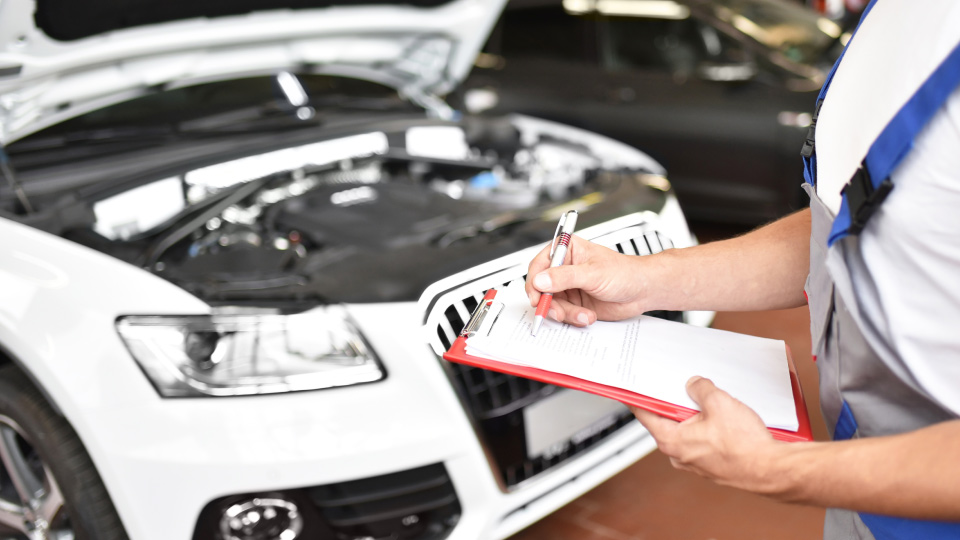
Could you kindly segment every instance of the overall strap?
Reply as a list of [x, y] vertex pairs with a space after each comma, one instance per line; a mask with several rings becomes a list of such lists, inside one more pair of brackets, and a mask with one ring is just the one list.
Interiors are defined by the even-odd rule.
[[817, 121], [824, 99], [836, 72], [849, 46], [866, 17], [877, 1], [871, 0], [862, 13], [860, 19], [849, 40], [828, 74], [817, 98], [815, 109], [801, 152], [804, 168], [804, 176], [806, 183], [816, 187], [816, 168], [815, 135]]
[[850, 234], [857, 234], [862, 231], [867, 221], [879, 206], [893, 187], [889, 176], [912, 149], [914, 139], [944, 104], [960, 83], [960, 44], [958, 44], [885, 127], [871, 146], [863, 162], [842, 192], [842, 203], [828, 238], [828, 246]]

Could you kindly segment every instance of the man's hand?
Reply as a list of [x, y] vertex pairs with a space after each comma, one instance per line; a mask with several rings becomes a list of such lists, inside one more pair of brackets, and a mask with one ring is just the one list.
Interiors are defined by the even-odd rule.
[[960, 470], [956, 457], [960, 452], [960, 420], [943, 422], [915, 431], [889, 436], [871, 437], [839, 442], [804, 442], [786, 443], [775, 441], [754, 412], [706, 379], [694, 377], [687, 384], [687, 392], [701, 407], [701, 413], [679, 423], [633, 407], [634, 414], [650, 432], [676, 468], [693, 472], [719, 483], [764, 495], [781, 501], [921, 519], [960, 522]]
[[722, 484], [761, 493], [768, 493], [775, 488], [769, 471], [777, 458], [778, 450], [785, 444], [775, 441], [758, 415], [745, 405], [717, 387], [707, 378], [693, 377], [687, 384], [687, 393], [702, 408], [700, 413], [683, 422], [679, 423], [640, 409], [632, 408], [633, 413], [655, 438], [661, 451], [669, 457], [674, 467], [693, 472]]
[[572, 235], [566, 263], [562, 266], [550, 269], [549, 246], [543, 249], [530, 263], [525, 288], [532, 306], [537, 304], [542, 291], [554, 293], [549, 315], [553, 319], [579, 326], [591, 324], [597, 320], [620, 320], [638, 315], [648, 310], [642, 304], [643, 297], [642, 292], [644, 280], [639, 268], [643, 262], [640, 257], [625, 255]]
[[639, 256], [625, 255], [572, 235], [566, 263], [558, 268], [550, 268], [549, 246], [534, 257], [528, 268], [526, 291], [532, 305], [536, 305], [542, 292], [555, 293], [549, 318], [583, 327], [598, 320], [621, 320], [654, 310], [755, 310], [780, 309], [805, 305], [803, 286], [809, 270], [810, 211], [806, 209], [740, 237], [683, 249], [668, 249], [655, 255]]

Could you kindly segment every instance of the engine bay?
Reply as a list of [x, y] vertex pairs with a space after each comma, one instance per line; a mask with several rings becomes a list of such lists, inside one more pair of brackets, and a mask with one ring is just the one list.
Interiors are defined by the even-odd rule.
[[[644, 172], [633, 169], [609, 170], [586, 144], [545, 134], [525, 135], [506, 118], [447, 123], [419, 121], [401, 129], [360, 133], [222, 161], [161, 178], [130, 182], [128, 189], [111, 188], [108, 196], [85, 196], [44, 213], [60, 212], [57, 223], [69, 223], [57, 234], [153, 272], [214, 304], [282, 306], [290, 302], [384, 302], [416, 299], [424, 286], [446, 275], [551, 238], [558, 206], [577, 204], [590, 221], [590, 212], [619, 215], [646, 200], [648, 208], [658, 204], [651, 189], [625, 197], [615, 194], [626, 178]], [[86, 219], [64, 218], [68, 213], [84, 215]]]

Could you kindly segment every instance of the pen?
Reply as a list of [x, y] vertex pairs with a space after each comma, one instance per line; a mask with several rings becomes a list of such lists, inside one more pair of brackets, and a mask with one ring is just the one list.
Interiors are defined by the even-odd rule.
[[[551, 244], [550, 256], [550, 268], [557, 267], [563, 264], [568, 248], [570, 237], [574, 230], [578, 215], [577, 210], [571, 210], [564, 213], [560, 219]], [[534, 337], [538, 331], [550, 307], [552, 299], [552, 293], [542, 293], [536, 309], [534, 322], [531, 333]]]

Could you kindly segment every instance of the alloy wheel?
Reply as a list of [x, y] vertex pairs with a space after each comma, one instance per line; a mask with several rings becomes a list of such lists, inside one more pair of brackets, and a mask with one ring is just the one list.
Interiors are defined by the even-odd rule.
[[0, 540], [73, 540], [75, 535], [65, 508], [63, 495], [55, 479], [34, 448], [28, 441], [19, 425], [9, 417], [0, 415]]

